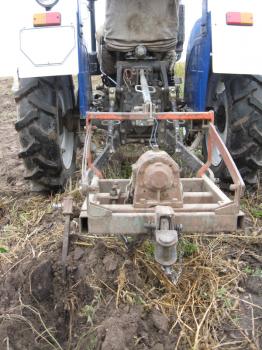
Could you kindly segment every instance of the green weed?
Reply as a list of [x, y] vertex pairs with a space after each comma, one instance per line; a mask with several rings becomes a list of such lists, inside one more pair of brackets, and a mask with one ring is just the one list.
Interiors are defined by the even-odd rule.
[[217, 294], [218, 298], [223, 302], [224, 307], [228, 308], [232, 308], [233, 304], [231, 299], [228, 297], [227, 296], [227, 289], [223, 287], [219, 289], [218, 288]]
[[262, 268], [256, 268], [254, 271], [253, 276], [260, 277], [262, 277]]
[[253, 208], [255, 209], [251, 209], [251, 212], [254, 217], [260, 219], [262, 218], [262, 208]]
[[94, 335], [90, 337], [89, 340], [89, 344], [87, 346], [87, 350], [95, 350], [97, 347], [97, 337]]
[[8, 249], [3, 247], [0, 247], [0, 254], [7, 253], [8, 253]]
[[180, 86], [180, 94], [179, 92], [180, 98], [182, 98], [183, 100], [184, 94], [184, 85], [185, 69], [185, 62], [177, 62], [175, 68], [175, 76], [182, 79], [182, 84]]
[[97, 292], [91, 304], [92, 305], [85, 305], [80, 312], [80, 316], [86, 318], [88, 324], [89, 323], [92, 327], [93, 325], [93, 321], [97, 308], [97, 307], [100, 303], [101, 302], [102, 292], [101, 290], [97, 290]]
[[253, 271], [253, 270], [250, 266], [246, 266], [243, 270], [244, 273], [247, 274], [251, 275]]
[[95, 315], [95, 308], [91, 305], [85, 305], [82, 309], [80, 313], [81, 318], [82, 317], [85, 317], [87, 321], [87, 323], [91, 324], [93, 327], [93, 319]]
[[177, 64], [176, 62], [175, 71], [175, 75], [180, 78], [183, 78], [184, 80], [185, 72], [185, 62], [178, 62]]
[[154, 248], [154, 243], [153, 243], [150, 241], [145, 241], [144, 246], [145, 253], [148, 259], [152, 259], [154, 256], [155, 246]]
[[245, 274], [257, 277], [262, 277], [262, 268], [258, 268], [254, 269], [252, 267], [248, 266], [246, 266], [243, 270], [243, 271]]
[[198, 245], [189, 241], [185, 239], [182, 239], [181, 244], [181, 248], [185, 257], [188, 257], [198, 252]]
[[238, 326], [240, 325], [240, 316], [238, 315], [234, 315], [232, 318], [233, 323]]
[[137, 295], [134, 297], [134, 303], [137, 305], [146, 305], [146, 303], [141, 296]]

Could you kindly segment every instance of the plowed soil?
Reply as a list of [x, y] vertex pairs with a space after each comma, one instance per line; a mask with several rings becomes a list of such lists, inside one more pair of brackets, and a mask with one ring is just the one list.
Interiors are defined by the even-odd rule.
[[78, 234], [77, 219], [73, 221], [70, 249], [67, 261], [67, 273], [65, 277], [61, 261], [61, 251], [63, 232], [63, 216], [54, 204], [60, 203], [63, 197], [70, 193], [74, 198], [77, 208], [83, 199], [77, 188], [77, 181], [72, 182], [66, 194], [51, 196], [31, 194], [23, 178], [23, 165], [18, 156], [19, 144], [14, 126], [16, 118], [16, 110], [11, 91], [12, 81], [5, 79], [0, 79], [0, 293], [0, 350], [47, 350], [51, 349], [70, 350], [117, 350], [150, 349], [155, 350], [196, 349], [262, 349], [262, 236], [261, 223], [262, 211], [261, 202], [262, 194], [260, 189], [245, 195], [242, 205], [247, 215], [245, 231], [228, 235], [221, 233], [215, 236], [201, 235], [184, 236], [184, 249], [183, 270], [177, 285], [173, 285], [153, 260], [152, 245], [147, 241], [128, 249], [121, 240], [110, 237], [85, 237]]

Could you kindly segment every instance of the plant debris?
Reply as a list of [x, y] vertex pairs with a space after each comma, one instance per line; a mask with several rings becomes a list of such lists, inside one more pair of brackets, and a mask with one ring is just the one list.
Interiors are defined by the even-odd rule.
[[[171, 282], [153, 258], [153, 246], [147, 239], [130, 252], [123, 241], [114, 237], [79, 236], [76, 219], [72, 227], [73, 233], [67, 263], [67, 279], [63, 279], [61, 253], [64, 219], [61, 212], [53, 205], [61, 203], [63, 197], [69, 194], [73, 196], [77, 207], [84, 201], [78, 189], [78, 173], [69, 185], [67, 193], [51, 197], [29, 194], [20, 172], [13, 171], [17, 148], [14, 130], [9, 126], [10, 139], [13, 143], [7, 151], [6, 144], [0, 146], [5, 149], [6, 170], [0, 173], [1, 188], [0, 201], [0, 348], [18, 350], [58, 349], [63, 350], [139, 350], [150, 349], [154, 350], [257, 349], [262, 347], [261, 243], [262, 237], [260, 210], [262, 195], [261, 188], [246, 195], [242, 202], [243, 209], [247, 214], [245, 230], [232, 234], [184, 234], [180, 249], [184, 252], [182, 272], [176, 285]], [[7, 126], [15, 119], [15, 110], [10, 96], [6, 93], [10, 87], [10, 81], [1, 79], [0, 106], [9, 105], [10, 115]], [[114, 177], [119, 169], [128, 176], [130, 170], [120, 155], [115, 155], [107, 171]], [[0, 116], [5, 122], [6, 114], [2, 108]], [[8, 131], [0, 129], [0, 137]], [[10, 182], [10, 173], [15, 180]], [[175, 269], [180, 267], [178, 262]]]

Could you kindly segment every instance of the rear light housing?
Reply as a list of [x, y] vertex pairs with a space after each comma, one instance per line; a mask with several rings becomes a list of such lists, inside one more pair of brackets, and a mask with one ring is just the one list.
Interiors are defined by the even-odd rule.
[[228, 12], [226, 15], [226, 21], [227, 25], [247, 26], [253, 26], [254, 22], [253, 15], [252, 13], [244, 12]]
[[39, 13], [34, 15], [33, 19], [33, 23], [34, 27], [54, 26], [60, 26], [61, 24], [61, 14], [57, 12], [47, 12], [45, 13]]

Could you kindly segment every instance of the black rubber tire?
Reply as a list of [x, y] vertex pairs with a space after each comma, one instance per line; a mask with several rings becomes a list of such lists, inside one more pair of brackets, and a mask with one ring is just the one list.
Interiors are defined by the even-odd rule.
[[19, 134], [21, 149], [19, 157], [23, 159], [26, 170], [24, 177], [27, 180], [31, 181], [32, 190], [39, 191], [54, 191], [63, 190], [66, 184], [67, 179], [73, 174], [75, 167], [77, 141], [76, 132], [70, 129], [70, 144], [74, 145], [66, 167], [63, 159], [60, 141], [61, 130], [69, 132], [68, 121], [74, 108], [74, 94], [72, 78], [69, 76], [62, 76], [60, 77], [51, 77], [20, 79], [19, 89], [15, 94], [15, 98], [17, 105], [18, 115], [15, 127]]
[[[225, 102], [225, 106], [227, 123], [227, 134], [225, 143], [231, 154], [243, 178], [246, 183], [252, 185], [257, 182], [257, 178], [258, 170], [262, 168], [262, 76], [236, 75], [226, 75], [222, 76], [213, 74], [210, 79], [209, 84], [209, 95], [207, 105], [207, 109], [212, 109], [217, 99], [216, 92], [216, 86], [218, 81], [223, 81], [225, 88], [225, 94], [223, 98]], [[230, 177], [223, 161], [217, 166], [211, 165], [216, 177], [224, 181], [228, 182]], [[215, 124], [220, 123], [219, 117], [219, 113], [215, 113]], [[206, 154], [206, 142], [204, 142], [204, 154]]]

